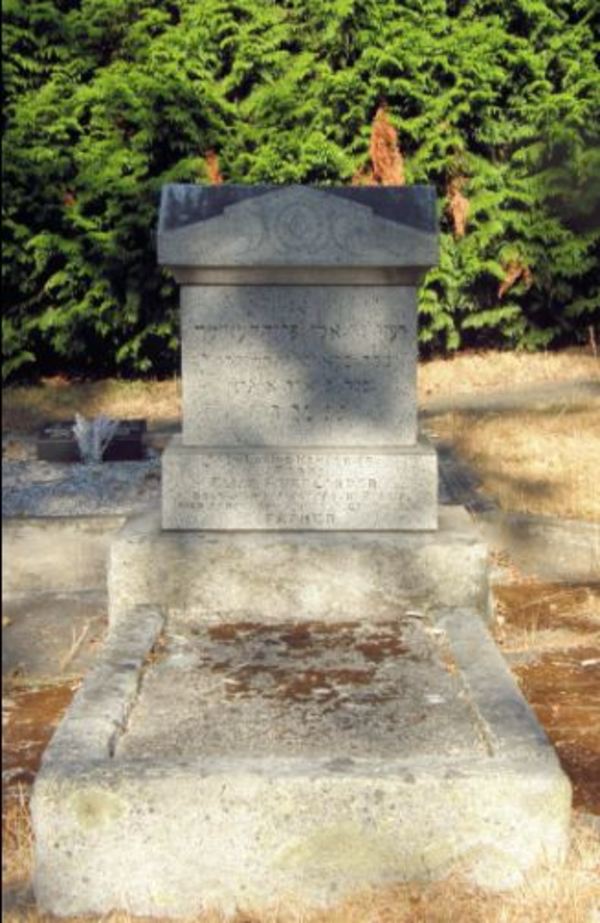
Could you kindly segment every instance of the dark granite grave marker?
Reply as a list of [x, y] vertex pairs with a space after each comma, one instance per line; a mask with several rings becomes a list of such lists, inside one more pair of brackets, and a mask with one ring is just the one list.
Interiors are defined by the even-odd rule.
[[[74, 420], [50, 422], [40, 429], [36, 442], [38, 459], [51, 462], [81, 462], [80, 452], [73, 432]], [[103, 461], [122, 461], [139, 460], [144, 457], [144, 435], [146, 431], [146, 421], [142, 419], [119, 420], [118, 428], [104, 452]]]

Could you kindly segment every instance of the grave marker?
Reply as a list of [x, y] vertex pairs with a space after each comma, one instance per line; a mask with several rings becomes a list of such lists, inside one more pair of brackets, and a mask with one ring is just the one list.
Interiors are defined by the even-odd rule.
[[181, 284], [183, 424], [182, 438], [173, 440], [163, 455], [163, 528], [168, 529], [430, 530], [437, 527], [437, 459], [431, 447], [418, 439], [416, 414], [417, 286], [436, 257], [437, 239], [433, 191], [427, 187], [342, 189], [293, 187], [203, 187], [171, 185], [163, 189], [158, 238], [159, 261], [169, 266]]

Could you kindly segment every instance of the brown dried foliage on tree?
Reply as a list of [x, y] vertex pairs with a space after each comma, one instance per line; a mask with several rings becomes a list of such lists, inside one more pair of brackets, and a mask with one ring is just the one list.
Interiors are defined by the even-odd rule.
[[517, 260], [513, 260], [506, 265], [505, 276], [498, 289], [498, 298], [502, 299], [505, 294], [521, 279], [528, 289], [533, 281], [533, 276], [529, 267]]
[[206, 170], [210, 183], [215, 184], [223, 184], [223, 178], [220, 172], [217, 154], [212, 149], [206, 152], [204, 159], [205, 161]]
[[381, 103], [373, 119], [369, 151], [371, 164], [370, 168], [360, 170], [352, 177], [352, 185], [394, 185], [401, 186], [405, 184], [404, 161], [399, 147], [397, 133], [389, 120], [385, 105]]
[[449, 181], [447, 189], [447, 209], [449, 213], [453, 224], [454, 232], [454, 236], [458, 238], [463, 237], [466, 233], [469, 210], [469, 200], [463, 195], [462, 190], [466, 182], [465, 177], [460, 176], [456, 176]]

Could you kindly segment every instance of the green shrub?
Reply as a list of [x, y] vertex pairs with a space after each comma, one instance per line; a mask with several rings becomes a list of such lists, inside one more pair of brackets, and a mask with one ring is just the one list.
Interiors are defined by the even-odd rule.
[[600, 317], [600, 93], [598, 23], [595, 0], [319, 0], [38, 0], [6, 0], [4, 7], [5, 112], [3, 188], [4, 212], [4, 378], [71, 368], [91, 374], [162, 374], [175, 369], [178, 346], [176, 291], [168, 273], [156, 266], [153, 238], [160, 186], [171, 181], [208, 183], [211, 173], [207, 152], [216, 150], [225, 182], [348, 184], [368, 163], [372, 120], [382, 99], [398, 135], [408, 182], [432, 183], [438, 190], [441, 258], [421, 289], [421, 338], [424, 351], [455, 349], [465, 344], [530, 348], [581, 340]]

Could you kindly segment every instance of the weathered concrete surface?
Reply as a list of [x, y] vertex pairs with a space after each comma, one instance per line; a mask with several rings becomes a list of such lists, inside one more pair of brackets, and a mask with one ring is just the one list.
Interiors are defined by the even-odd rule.
[[[109, 511], [107, 515], [74, 515], [71, 509], [73, 495], [63, 485], [64, 503], [56, 507], [56, 515], [35, 515], [3, 518], [2, 527], [3, 551], [2, 568], [2, 589], [3, 599], [38, 593], [72, 593], [89, 592], [106, 593], [106, 582], [108, 551], [112, 538], [124, 525], [127, 517], [119, 512], [119, 499], [114, 503], [108, 486], [104, 482], [100, 488], [105, 491], [104, 507]], [[444, 504], [463, 502], [464, 494], [456, 490], [456, 479], [446, 478], [445, 457], [442, 453], [440, 461], [439, 503]], [[146, 493], [137, 495], [144, 507], [153, 503], [159, 481], [153, 478], [146, 481]], [[151, 434], [160, 450], [170, 440], [172, 433]], [[566, 537], [561, 552], [561, 561], [568, 554], [571, 547]], [[64, 465], [60, 467], [66, 479], [74, 466]], [[95, 496], [99, 487], [89, 482], [89, 488]], [[544, 554], [540, 538], [538, 554]], [[31, 476], [35, 477], [34, 464], [29, 470]], [[87, 501], [82, 501], [82, 509], [88, 509]], [[25, 474], [20, 487], [25, 491]], [[564, 562], [567, 569], [571, 557]]]
[[162, 529], [229, 530], [431, 530], [437, 528], [438, 496], [437, 459], [435, 451], [427, 443], [389, 448], [209, 448], [183, 446], [176, 437], [162, 454]]
[[437, 466], [434, 452], [418, 443], [416, 421], [417, 287], [426, 270], [436, 262], [438, 248], [434, 190], [429, 187], [345, 189], [293, 186], [207, 188], [173, 184], [162, 190], [157, 244], [159, 263], [170, 267], [181, 284], [182, 326], [183, 440], [174, 442], [163, 452], [163, 529], [293, 529], [342, 530], [435, 529], [437, 525]]
[[105, 588], [103, 592], [57, 593], [29, 593], [4, 599], [2, 607], [3, 624], [2, 635], [2, 677], [18, 676], [20, 682], [54, 682], [83, 674], [93, 663], [100, 649], [107, 627], [107, 600]]
[[330, 759], [338, 751], [346, 760], [368, 756], [397, 759], [399, 742], [410, 758], [433, 757], [438, 750], [449, 756], [484, 756], [487, 745], [474, 724], [469, 702], [457, 695], [460, 690], [455, 663], [443, 630], [434, 628], [421, 611], [415, 613], [377, 622], [286, 621], [269, 624], [245, 621], [227, 624], [208, 622], [201, 626], [175, 621], [169, 626], [166, 648], [144, 678], [143, 688], [127, 728], [116, 749], [117, 758], [132, 761], [208, 758], [241, 760], [264, 758]]
[[506, 548], [514, 562], [526, 573], [534, 575], [540, 579], [561, 582], [600, 583], [600, 523], [577, 521], [496, 511], [486, 511], [477, 514], [478, 524], [482, 535], [489, 544]]
[[2, 598], [38, 592], [67, 593], [81, 591], [106, 592], [108, 554], [111, 541], [126, 520], [125, 516], [109, 515], [105, 516], [64, 516], [3, 519], [2, 526]]
[[111, 545], [108, 581], [110, 623], [126, 618], [133, 605], [157, 603], [170, 615], [181, 612], [192, 622], [217, 616], [226, 621], [245, 619], [284, 620], [292, 615], [298, 619], [372, 619], [395, 616], [401, 602], [418, 602], [434, 608], [441, 605], [472, 606], [488, 614], [488, 551], [464, 510], [458, 507], [439, 507], [439, 529], [434, 532], [346, 533], [318, 532], [162, 532], [157, 513], [131, 518]]
[[160, 641], [161, 614], [149, 607], [137, 609], [115, 626], [102, 659], [83, 686], [47, 752], [35, 786], [32, 807], [36, 847], [35, 891], [40, 908], [60, 914], [105, 913], [116, 907], [157, 916], [193, 915], [210, 906], [232, 913], [236, 906], [265, 907], [290, 901], [308, 907], [328, 905], [366, 886], [444, 876], [456, 863], [471, 881], [492, 888], [512, 887], [540, 862], [561, 860], [566, 848], [571, 790], [551, 748], [475, 611], [445, 609], [436, 620], [402, 611], [383, 623], [307, 624], [293, 620], [271, 626], [211, 622], [194, 633], [187, 623], [170, 624]]

